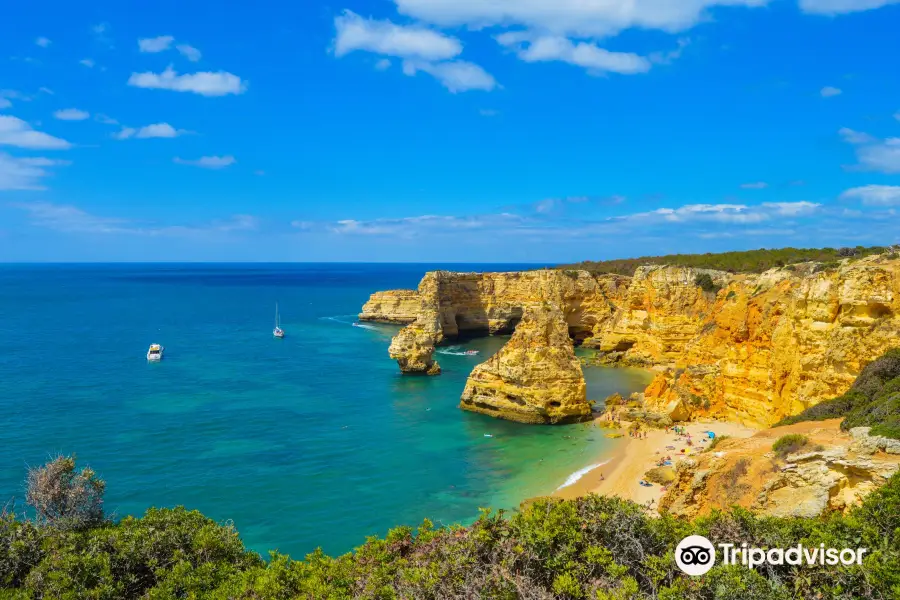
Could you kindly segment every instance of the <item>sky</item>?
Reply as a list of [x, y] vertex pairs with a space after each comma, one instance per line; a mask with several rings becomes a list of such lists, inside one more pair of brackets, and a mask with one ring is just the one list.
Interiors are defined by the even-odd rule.
[[370, 0], [128, 3], [100, 0], [88, 4], [37, 0], [7, 4], [0, 22], [0, 262], [157, 261], [559, 262], [759, 248], [882, 245], [900, 242], [900, 0]]

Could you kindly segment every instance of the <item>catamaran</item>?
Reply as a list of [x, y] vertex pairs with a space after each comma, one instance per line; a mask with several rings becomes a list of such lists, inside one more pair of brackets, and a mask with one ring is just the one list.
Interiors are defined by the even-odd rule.
[[285, 334], [283, 329], [280, 326], [280, 320], [278, 308], [278, 304], [276, 302], [275, 322], [275, 326], [273, 332], [273, 336], [277, 338], [283, 338]]

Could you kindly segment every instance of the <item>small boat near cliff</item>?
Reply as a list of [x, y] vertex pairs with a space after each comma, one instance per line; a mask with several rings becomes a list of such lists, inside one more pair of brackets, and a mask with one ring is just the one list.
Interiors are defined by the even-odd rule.
[[163, 354], [164, 348], [159, 344], [150, 344], [147, 354], [147, 361], [159, 361], [163, 358]]
[[278, 305], [276, 302], [275, 322], [275, 326], [273, 330], [273, 336], [280, 339], [284, 338], [285, 334], [284, 330], [280, 326], [280, 319]]

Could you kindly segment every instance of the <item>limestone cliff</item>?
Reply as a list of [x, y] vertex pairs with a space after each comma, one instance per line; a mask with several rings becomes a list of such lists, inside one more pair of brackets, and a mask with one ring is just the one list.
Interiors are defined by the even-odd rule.
[[439, 364], [433, 358], [435, 345], [441, 341], [442, 335], [437, 316], [433, 311], [423, 311], [413, 323], [403, 328], [392, 340], [389, 350], [389, 354], [398, 364], [403, 373], [422, 373], [430, 375], [440, 374], [441, 370]]
[[[864, 365], [900, 342], [900, 260], [881, 254], [827, 268], [812, 263], [777, 269], [756, 276], [676, 267], [649, 266], [638, 269], [634, 276], [593, 275], [585, 271], [542, 270], [508, 273], [454, 273], [439, 271], [426, 274], [415, 293], [408, 291], [375, 294], [359, 318], [398, 323], [421, 319], [400, 332], [390, 352], [406, 372], [424, 372], [434, 368], [431, 354], [435, 345], [458, 336], [513, 332], [526, 309], [546, 303], [559, 309], [574, 343], [596, 349], [599, 361], [649, 365], [661, 372], [645, 392], [647, 407], [681, 421], [706, 415], [764, 427], [846, 390]], [[717, 289], [705, 292], [697, 282], [699, 274], [706, 274]]]
[[[808, 422], [765, 430], [749, 438], [723, 441], [711, 450], [677, 462], [675, 479], [660, 502], [660, 511], [690, 518], [738, 505], [766, 515], [779, 516], [812, 517], [829, 511], [844, 511], [857, 504], [869, 493], [886, 482], [900, 465], [900, 441], [870, 435], [867, 427], [854, 428], [848, 434], [839, 430], [840, 419], [813, 423]], [[798, 433], [807, 437], [808, 443], [799, 450], [782, 458], [776, 456], [772, 449], [774, 442], [787, 433]]]
[[591, 418], [591, 407], [586, 398], [586, 386], [579, 360], [575, 355], [574, 348], [563, 313], [555, 305], [527, 306], [509, 342], [487, 361], [477, 366], [469, 377], [461, 399], [460, 408], [514, 421], [529, 423], [559, 423], [585, 420]]
[[389, 291], [377, 292], [372, 295], [369, 301], [365, 303], [359, 316], [359, 321], [376, 321], [403, 324], [413, 323], [420, 313], [421, 306], [417, 290], [391, 290]]

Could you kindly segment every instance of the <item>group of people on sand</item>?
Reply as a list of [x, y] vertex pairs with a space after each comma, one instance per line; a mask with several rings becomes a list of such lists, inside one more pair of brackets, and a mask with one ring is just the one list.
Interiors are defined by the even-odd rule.
[[633, 430], [629, 430], [629, 436], [636, 439], [647, 439], [648, 435], [648, 432], [641, 431], [640, 429], [635, 429]]

